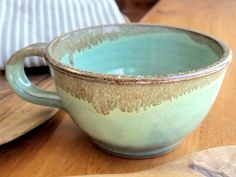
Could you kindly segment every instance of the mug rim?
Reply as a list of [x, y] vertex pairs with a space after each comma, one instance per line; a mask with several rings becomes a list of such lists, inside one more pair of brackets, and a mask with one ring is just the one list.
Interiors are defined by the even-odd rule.
[[[163, 83], [188, 80], [205, 76], [213, 74], [225, 68], [230, 62], [232, 58], [232, 52], [223, 42], [208, 34], [189, 29], [181, 28], [164, 25], [146, 24], [135, 23], [131, 24], [122, 24], [102, 25], [91, 27], [84, 28], [70, 32], [66, 33], [55, 38], [49, 43], [45, 51], [44, 57], [49, 65], [55, 69], [64, 73], [77, 77], [88, 80], [107, 82], [121, 84], [131, 83], [140, 84]], [[74, 68], [60, 62], [54, 58], [52, 54], [53, 46], [59, 42], [74, 35], [76, 33], [83, 31], [100, 28], [113, 27], [120, 27], [122, 26], [131, 26], [158, 27], [173, 30], [177, 30], [181, 31], [185, 33], [193, 33], [209, 39], [219, 45], [223, 52], [222, 56], [215, 62], [213, 64], [205, 66], [195, 70], [190, 70], [186, 72], [180, 72], [172, 74], [158, 75], [120, 75], [101, 73], [93, 72]]]

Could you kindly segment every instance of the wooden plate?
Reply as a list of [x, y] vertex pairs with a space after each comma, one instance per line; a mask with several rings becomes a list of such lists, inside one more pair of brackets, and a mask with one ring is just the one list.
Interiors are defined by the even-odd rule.
[[[1, 73], [0, 78], [0, 145], [4, 144], [13, 140], [21, 136], [26, 133], [50, 119], [57, 113], [57, 109], [32, 104], [21, 99], [16, 94], [12, 92], [8, 85], [6, 81], [3, 73]], [[41, 75], [35, 75], [31, 77], [34, 83], [43, 89], [52, 90], [54, 89], [53, 82], [48, 74], [43, 74]]]

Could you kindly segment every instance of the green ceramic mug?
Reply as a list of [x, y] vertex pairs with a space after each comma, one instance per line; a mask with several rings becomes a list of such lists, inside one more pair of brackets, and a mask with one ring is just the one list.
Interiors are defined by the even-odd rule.
[[[232, 57], [230, 49], [221, 42], [204, 34], [188, 30], [164, 26], [131, 24], [115, 25], [101, 26], [79, 30], [61, 36], [55, 39], [48, 44], [34, 44], [15, 53], [7, 63], [6, 72], [7, 79], [11, 87], [19, 96], [28, 101], [37, 104], [60, 108], [68, 112], [74, 121], [92, 140], [97, 146], [108, 152], [119, 156], [130, 157], [148, 157], [163, 154], [173, 149], [187, 135], [196, 128], [208, 113], [218, 93], [228, 65]], [[40, 56], [45, 58], [50, 68], [51, 74], [56, 86], [56, 93], [42, 90], [32, 84], [27, 78], [24, 72], [23, 65], [24, 58], [30, 56]]]

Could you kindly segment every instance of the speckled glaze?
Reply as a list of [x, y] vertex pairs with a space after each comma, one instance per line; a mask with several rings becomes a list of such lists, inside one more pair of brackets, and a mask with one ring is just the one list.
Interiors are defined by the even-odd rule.
[[[58, 37], [50, 43], [31, 46], [16, 53], [10, 60], [7, 66], [7, 79], [13, 89], [23, 98], [33, 103], [61, 108], [68, 112], [74, 121], [92, 140], [97, 146], [105, 151], [119, 156], [135, 158], [143, 158], [163, 154], [174, 148], [181, 140], [198, 126], [207, 114], [215, 100], [223, 80], [228, 64], [232, 57], [231, 52], [226, 46], [217, 40], [204, 34], [187, 30], [162, 26], [129, 24], [127, 25], [113, 25], [90, 28], [77, 31]], [[56, 92], [50, 93], [34, 87], [27, 79], [22, 69], [23, 58], [32, 54], [40, 56], [44, 55], [50, 67], [51, 73], [56, 85]], [[20, 82], [17, 77], [23, 78]]]

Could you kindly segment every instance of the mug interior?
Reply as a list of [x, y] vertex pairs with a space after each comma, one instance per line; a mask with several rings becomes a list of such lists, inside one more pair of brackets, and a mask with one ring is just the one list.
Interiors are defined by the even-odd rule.
[[207, 67], [217, 62], [223, 56], [224, 52], [223, 48], [213, 39], [204, 35], [190, 31], [167, 27], [142, 25], [116, 25], [114, 26], [106, 26], [80, 30], [65, 36], [65, 37], [55, 41], [52, 48], [51, 56], [56, 59], [60, 63], [75, 69], [103, 74], [124, 75], [132, 75], [136, 76], [149, 75], [166, 75], [179, 73], [183, 73]]

